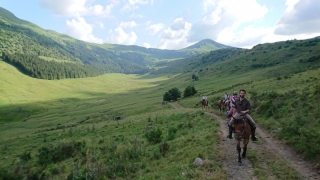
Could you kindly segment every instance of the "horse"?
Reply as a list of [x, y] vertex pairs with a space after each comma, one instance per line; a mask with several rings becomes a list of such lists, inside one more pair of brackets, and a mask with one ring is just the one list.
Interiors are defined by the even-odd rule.
[[202, 109], [208, 109], [208, 101], [204, 99], [205, 100], [201, 100], [200, 102], [202, 105]]
[[224, 103], [224, 105], [225, 109], [229, 109], [229, 100], [225, 100]]
[[225, 110], [225, 103], [223, 99], [219, 99], [217, 104], [220, 112], [223, 110]]
[[[242, 118], [238, 119], [234, 119], [233, 122], [234, 129], [236, 142], [237, 143], [238, 159], [239, 166], [243, 165], [242, 164], [241, 157], [244, 158], [246, 158], [246, 153], [247, 147], [251, 133], [251, 127], [248, 121], [245, 117], [246, 116], [239, 116]], [[241, 156], [240, 157], [241, 150], [240, 143], [243, 138], [243, 151]]]

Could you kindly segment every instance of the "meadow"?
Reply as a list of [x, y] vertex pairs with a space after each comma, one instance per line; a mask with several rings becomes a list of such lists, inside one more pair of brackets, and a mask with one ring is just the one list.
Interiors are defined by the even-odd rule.
[[[225, 75], [215, 74], [208, 69], [199, 73], [199, 81], [191, 82], [191, 73], [171, 75], [140, 75], [108, 74], [91, 78], [54, 80], [50, 81], [31, 78], [22, 74], [13, 67], [0, 61], [1, 72], [0, 77], [0, 120], [1, 150], [0, 159], [1, 177], [11, 177], [11, 179], [33, 178], [64, 179], [82, 179], [86, 177], [90, 179], [195, 179], [228, 179], [227, 171], [223, 167], [223, 160], [224, 154], [219, 147], [219, 124], [215, 119], [204, 114], [198, 103], [203, 93], [209, 97], [210, 110], [217, 113], [215, 103], [226, 92], [239, 91], [242, 87], [248, 91], [247, 97], [255, 104], [252, 113], [257, 119], [256, 121], [270, 131], [278, 130], [287, 127], [286, 132], [279, 132], [279, 138], [285, 139], [290, 143], [296, 141], [298, 137], [288, 138], [294, 133], [312, 137], [319, 132], [320, 121], [316, 109], [305, 112], [311, 106], [317, 106], [320, 102], [315, 98], [318, 92], [317, 80], [320, 74], [320, 70], [309, 70], [291, 75], [286, 78], [268, 78], [260, 76], [261, 71], [252, 71], [245, 73], [237, 73]], [[182, 93], [187, 86], [195, 86], [198, 93], [192, 97], [179, 99], [178, 103], [187, 109], [177, 110], [168, 104], [161, 105], [163, 93], [176, 86]], [[313, 124], [306, 123], [297, 125], [305, 128], [312, 128], [313, 134], [308, 134], [297, 127], [294, 112], [300, 112], [305, 120], [312, 119]], [[297, 149], [308, 158], [319, 150], [313, 147], [314, 152], [308, 152], [309, 147], [299, 141]], [[295, 103], [299, 104], [298, 96], [307, 94], [305, 103], [295, 107]], [[198, 157], [204, 160], [204, 166], [196, 166], [192, 163]], [[276, 171], [275, 167], [274, 169], [264, 173], [261, 177], [266, 177]], [[294, 98], [283, 98], [286, 94], [294, 92]], [[291, 117], [293, 126], [287, 124], [286, 116]], [[317, 143], [318, 138], [312, 138], [312, 143]], [[313, 160], [319, 162], [320, 158], [316, 155]], [[284, 172], [282, 179], [288, 177]], [[114, 119], [121, 116], [120, 120]], [[251, 158], [255, 157], [256, 152]]]

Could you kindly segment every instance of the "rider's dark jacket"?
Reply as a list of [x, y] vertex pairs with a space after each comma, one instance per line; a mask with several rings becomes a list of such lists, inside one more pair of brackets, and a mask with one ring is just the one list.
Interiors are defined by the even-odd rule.
[[235, 102], [235, 106], [236, 112], [240, 113], [241, 111], [245, 111], [249, 109], [250, 111], [251, 107], [250, 102], [245, 98], [242, 99], [242, 101], [240, 101], [240, 98], [237, 98]]

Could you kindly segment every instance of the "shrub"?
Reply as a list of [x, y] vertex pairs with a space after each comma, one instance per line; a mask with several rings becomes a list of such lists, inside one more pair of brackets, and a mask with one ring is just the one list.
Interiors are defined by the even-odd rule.
[[75, 157], [81, 150], [85, 148], [86, 144], [83, 140], [83, 142], [77, 142], [73, 141], [69, 143], [62, 144], [59, 146], [54, 147], [53, 145], [42, 147], [39, 149], [38, 150], [38, 163], [41, 165], [45, 165], [59, 162], [68, 158]]
[[157, 129], [156, 129], [149, 131], [145, 133], [145, 137], [147, 138], [148, 142], [153, 143], [157, 143], [161, 142], [162, 138], [162, 132], [159, 128]]
[[163, 100], [165, 101], [169, 101], [173, 100], [175, 101], [179, 98], [181, 97], [181, 92], [175, 87], [173, 88], [167, 92], [163, 95]]
[[159, 146], [159, 150], [162, 155], [165, 156], [165, 153], [166, 155], [169, 151], [170, 147], [168, 143], [166, 142], [165, 142]]
[[29, 154], [32, 152], [28, 151], [30, 152], [25, 151], [23, 154], [19, 155], [19, 158], [22, 160], [27, 161], [31, 159], [31, 155]]
[[188, 97], [193, 95], [197, 93], [197, 90], [193, 87], [195, 86], [189, 86], [185, 89], [183, 97], [184, 95], [184, 97]]
[[198, 81], [199, 80], [198, 76], [197, 76], [193, 74], [192, 77], [192, 78], [194, 81]]
[[178, 129], [174, 127], [170, 127], [168, 131], [168, 135], [166, 139], [169, 140], [173, 140], [175, 137], [175, 135]]

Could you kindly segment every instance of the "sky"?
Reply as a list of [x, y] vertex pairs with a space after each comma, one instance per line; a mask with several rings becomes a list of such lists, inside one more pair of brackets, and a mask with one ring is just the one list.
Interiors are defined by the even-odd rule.
[[149, 48], [168, 49], [176, 50], [190, 46], [204, 39], [210, 39], [226, 45], [243, 48], [251, 48], [258, 44], [297, 39], [305, 39], [320, 36], [320, 0], [0, 0], [0, 6], [8, 10], [20, 18], [31, 22], [44, 29], [48, 29], [65, 34], [80, 40], [101, 44], [106, 43], [111, 44], [136, 45]]

